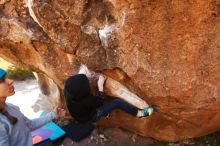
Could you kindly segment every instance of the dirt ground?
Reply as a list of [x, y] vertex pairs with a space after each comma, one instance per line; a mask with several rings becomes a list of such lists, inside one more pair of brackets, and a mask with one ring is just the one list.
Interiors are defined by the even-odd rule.
[[119, 128], [104, 127], [98, 126], [92, 133], [91, 135], [79, 142], [74, 142], [70, 139], [67, 137], [60, 139], [61, 140], [55, 144], [58, 146], [219, 146], [220, 142], [220, 131], [201, 137], [192, 139], [187, 139], [177, 142], [165, 142], [156, 140], [151, 138], [143, 137], [139, 135], [133, 133]]
[[91, 135], [79, 142], [74, 142], [70, 139], [69, 138], [65, 138], [59, 145], [60, 146], [154, 146], [154, 140], [137, 135], [121, 129], [119, 128], [111, 128], [97, 127], [92, 133]]

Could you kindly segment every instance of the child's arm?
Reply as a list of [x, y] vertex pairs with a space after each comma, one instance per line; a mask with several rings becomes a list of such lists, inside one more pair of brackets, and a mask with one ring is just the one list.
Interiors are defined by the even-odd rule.
[[14, 105], [10, 105], [17, 110], [17, 114], [19, 114], [19, 116], [23, 117], [23, 118], [25, 121], [29, 129], [32, 131], [41, 127], [52, 120], [57, 117], [57, 109], [52, 111], [51, 112], [46, 114], [45, 116], [38, 118], [33, 119], [29, 119], [21, 112], [19, 107]]
[[59, 118], [65, 116], [66, 112], [64, 109], [58, 108], [57, 108], [52, 111], [48, 113], [44, 116], [39, 118], [31, 119], [29, 119], [21, 112], [19, 107], [14, 105], [10, 105], [18, 111], [17, 113], [24, 118], [25, 121], [28, 127], [31, 131], [35, 130], [41, 127], [47, 123], [51, 121], [56, 118]]
[[31, 131], [35, 130], [41, 127], [51, 121], [56, 118], [64, 117], [66, 113], [66, 111], [64, 109], [58, 108], [56, 109], [55, 109], [52, 111], [48, 113], [44, 116], [39, 118], [33, 119], [29, 119], [23, 115], [26, 122], [28, 126]]
[[35, 130], [41, 127], [47, 123], [51, 121], [57, 117], [56, 111], [55, 110], [53, 111], [48, 113], [44, 116], [39, 118], [32, 119], [28, 119], [25, 115], [24, 118], [25, 120], [27, 125], [31, 131]]

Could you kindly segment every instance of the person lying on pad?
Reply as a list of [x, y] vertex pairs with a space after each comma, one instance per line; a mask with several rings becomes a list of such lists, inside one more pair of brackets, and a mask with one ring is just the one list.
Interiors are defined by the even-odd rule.
[[100, 75], [97, 83], [99, 91], [97, 96], [92, 95], [90, 87], [89, 80], [85, 74], [76, 74], [78, 75], [71, 76], [65, 81], [64, 92], [67, 107], [71, 115], [77, 122], [82, 123], [90, 122], [94, 123], [101, 119], [103, 117], [105, 117], [114, 110], [116, 109], [120, 109], [132, 115], [133, 116], [143, 119], [153, 113], [154, 109], [153, 107], [143, 108], [145, 109], [139, 109], [121, 99], [113, 99], [112, 101], [108, 102], [104, 102], [104, 96], [103, 87], [105, 80], [104, 76]]
[[5, 70], [1, 69], [0, 70], [0, 146], [32, 146], [32, 138], [31, 131], [32, 131], [39, 128], [52, 120], [56, 118], [59, 118], [65, 116], [66, 111], [60, 108], [58, 108], [55, 110], [48, 113], [43, 117], [31, 120], [24, 116], [21, 112], [18, 107], [12, 104], [6, 102], [6, 98], [15, 94], [13, 83], [13, 80], [9, 79]]

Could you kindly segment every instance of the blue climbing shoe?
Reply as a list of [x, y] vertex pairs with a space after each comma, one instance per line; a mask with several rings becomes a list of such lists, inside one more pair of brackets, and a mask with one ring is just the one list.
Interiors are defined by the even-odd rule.
[[149, 108], [145, 108], [140, 111], [143, 113], [143, 116], [139, 117], [142, 121], [143, 120], [148, 116], [150, 116], [153, 112], [154, 111], [153, 107], [147, 107]]

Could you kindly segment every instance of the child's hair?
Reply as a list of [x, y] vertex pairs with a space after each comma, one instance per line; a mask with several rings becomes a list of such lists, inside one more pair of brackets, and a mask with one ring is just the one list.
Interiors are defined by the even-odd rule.
[[7, 110], [4, 108], [0, 107], [0, 113], [7, 117], [8, 119], [11, 123], [11, 124], [15, 125], [17, 122], [17, 118], [9, 114]]

